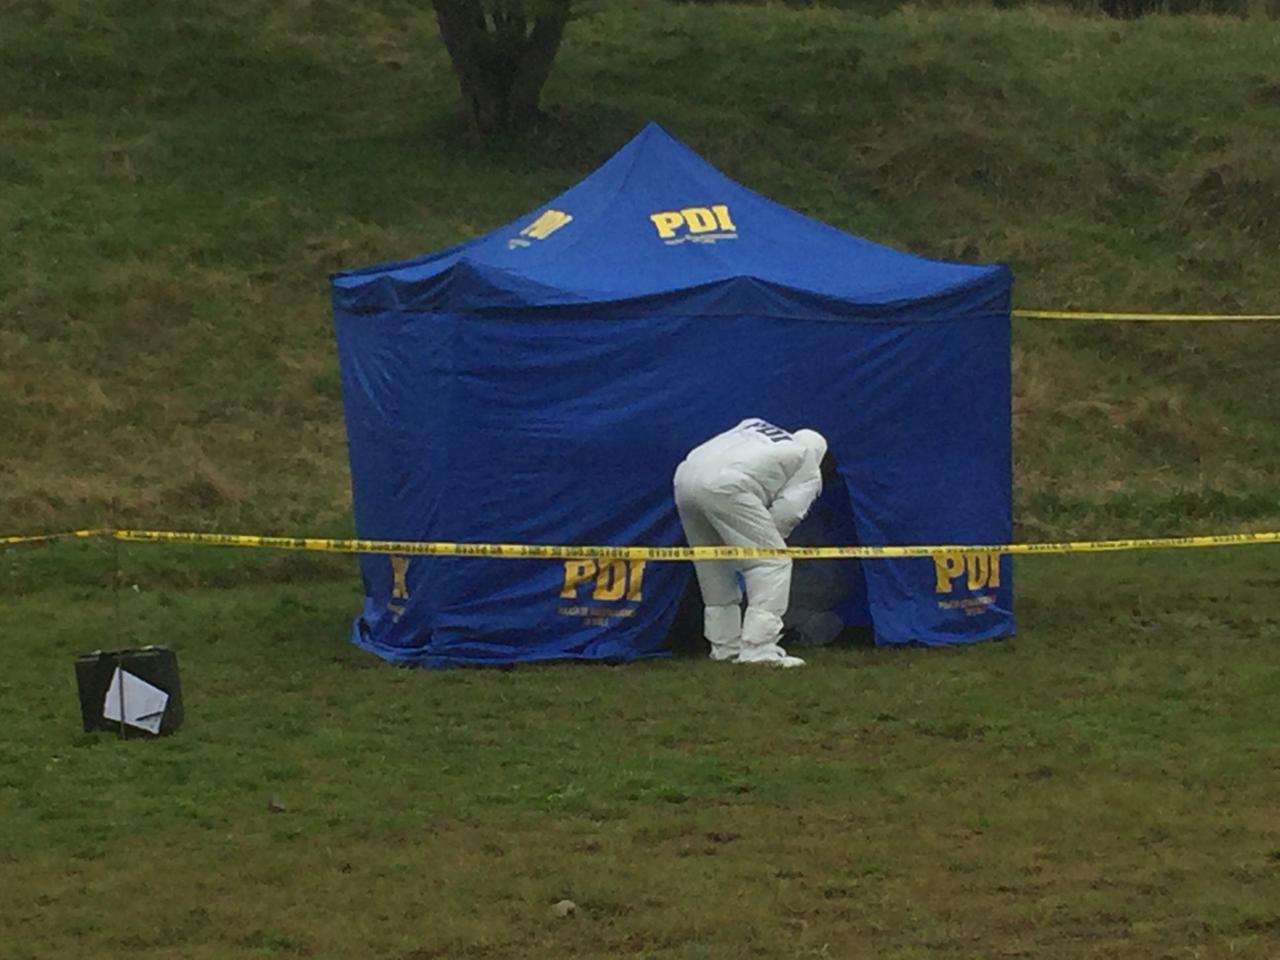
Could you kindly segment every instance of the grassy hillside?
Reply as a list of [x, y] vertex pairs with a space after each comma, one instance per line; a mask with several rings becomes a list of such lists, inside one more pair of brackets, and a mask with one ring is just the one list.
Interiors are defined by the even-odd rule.
[[[926, 255], [1011, 263], [1021, 307], [1280, 311], [1280, 24], [1267, 19], [1153, 18], [1124, 23], [1063, 12], [906, 9], [877, 19], [838, 11], [604, 3], [571, 27], [543, 102], [550, 116], [542, 131], [494, 145], [467, 143], [454, 114], [456, 87], [425, 4], [234, 0], [212, 4], [41, 2], [10, 3], [0, 41], [0, 229], [5, 252], [0, 291], [0, 531], [111, 523], [149, 525], [307, 532], [347, 528], [349, 494], [340, 396], [327, 300], [327, 272], [448, 245], [528, 211], [591, 170], [649, 119], [658, 120], [735, 178], [793, 207], [876, 240]], [[1025, 537], [1274, 526], [1280, 517], [1278, 326], [1105, 326], [1018, 322], [1014, 355], [1019, 533]]]
[[[758, 672], [688, 659], [613, 669], [561, 665], [508, 671], [395, 671], [345, 640], [361, 591], [349, 557], [134, 546], [87, 541], [0, 556], [0, 702], [10, 707], [0, 749], [0, 956], [168, 959], [173, 957], [798, 958], [1275, 958], [1280, 947], [1280, 829], [1275, 814], [1280, 636], [1274, 547], [1018, 559], [1019, 637], [955, 650], [824, 649], [805, 670]], [[1010, 262], [1022, 307], [1280, 311], [1280, 23], [1159, 17], [1126, 24], [1062, 12], [906, 9], [879, 17], [820, 10], [605, 2], [572, 26], [545, 97], [547, 124], [528, 136], [481, 146], [462, 137], [452, 77], [425, 5], [418, 2], [15, 0], [0, 29], [0, 533], [103, 523], [321, 533], [350, 526], [346, 454], [326, 281], [329, 271], [442, 247], [530, 210], [589, 171], [653, 118], [747, 185], [839, 226], [922, 255]], [[1279, 326], [1018, 324], [1014, 336], [1020, 537], [1280, 527]], [[70, 660], [83, 650], [152, 643], [170, 644], [180, 657], [187, 722], [177, 736], [149, 742], [80, 733]], [[579, 906], [565, 921], [547, 912], [563, 896]]]

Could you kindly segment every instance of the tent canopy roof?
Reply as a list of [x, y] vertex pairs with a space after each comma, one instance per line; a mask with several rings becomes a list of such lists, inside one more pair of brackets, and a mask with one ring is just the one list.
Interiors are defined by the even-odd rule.
[[930, 260], [880, 246], [783, 207], [729, 179], [657, 125], [652, 122], [594, 173], [532, 214], [458, 246], [410, 260], [350, 271], [333, 277], [334, 306], [351, 313], [391, 311], [470, 313], [587, 310], [593, 315], [658, 313], [711, 315], [748, 313], [783, 316], [927, 322], [987, 313], [1007, 295], [1010, 278], [1007, 268]]

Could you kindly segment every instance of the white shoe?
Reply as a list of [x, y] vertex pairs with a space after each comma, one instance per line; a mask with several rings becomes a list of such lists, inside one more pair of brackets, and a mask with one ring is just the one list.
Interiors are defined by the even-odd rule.
[[774, 644], [766, 647], [749, 650], [744, 649], [739, 655], [736, 662], [742, 664], [761, 664], [785, 668], [804, 666], [806, 662], [800, 658], [788, 655], [781, 646]]
[[741, 652], [741, 646], [738, 644], [718, 644], [712, 643], [709, 656], [713, 661], [722, 662], [736, 662]]

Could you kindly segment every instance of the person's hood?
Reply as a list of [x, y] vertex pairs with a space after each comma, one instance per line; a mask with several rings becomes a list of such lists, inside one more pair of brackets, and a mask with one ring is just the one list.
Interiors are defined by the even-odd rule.
[[828, 444], [825, 438], [818, 432], [810, 429], [803, 429], [793, 432], [792, 438], [814, 453], [816, 463], [821, 463], [828, 449]]

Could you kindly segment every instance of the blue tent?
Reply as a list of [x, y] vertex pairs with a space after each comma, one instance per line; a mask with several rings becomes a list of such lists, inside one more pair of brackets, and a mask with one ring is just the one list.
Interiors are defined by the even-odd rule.
[[[927, 260], [875, 245], [778, 205], [727, 178], [652, 123], [584, 181], [517, 222], [437, 254], [335, 275], [332, 284], [358, 533], [361, 538], [546, 544], [683, 545], [671, 490], [672, 471], [690, 448], [748, 416], [823, 432], [839, 462], [843, 486], [831, 494], [848, 520], [848, 541], [864, 544], [1004, 544], [1011, 536], [1010, 272], [1005, 268]], [[564, 659], [624, 661], [659, 653], [692, 569], [688, 563], [364, 556], [361, 561], [366, 597], [352, 639], [388, 660], [436, 667]], [[1010, 560], [981, 553], [862, 562], [845, 619], [872, 623], [878, 643], [950, 644], [1013, 633]]]

